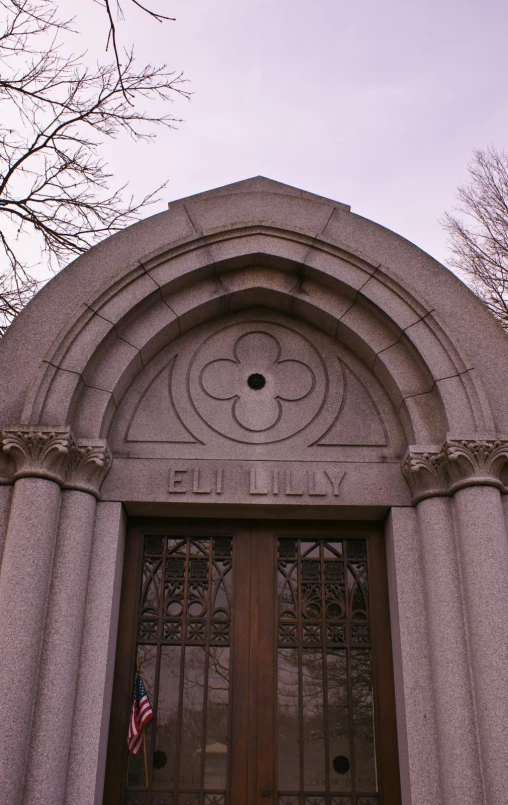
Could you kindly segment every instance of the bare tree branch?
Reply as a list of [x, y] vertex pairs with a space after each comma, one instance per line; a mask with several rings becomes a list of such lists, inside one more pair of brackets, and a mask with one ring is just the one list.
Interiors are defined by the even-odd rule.
[[100, 154], [100, 146], [105, 140], [127, 135], [136, 142], [152, 140], [159, 128], [173, 128], [179, 121], [169, 113], [161, 114], [161, 105], [188, 95], [182, 74], [169, 71], [165, 66], [137, 66], [132, 52], [125, 53], [124, 60], [90, 68], [84, 65], [82, 57], [64, 54], [60, 34], [72, 31], [72, 21], [58, 20], [52, 0], [0, 0], [0, 262], [0, 319], [0, 333], [38, 286], [23, 255], [23, 243], [35, 236], [47, 263], [54, 268], [137, 219], [144, 207], [154, 203], [163, 185], [139, 200], [126, 196], [126, 185], [110, 190], [112, 176]]
[[[123, 20], [125, 17], [121, 0], [94, 0], [95, 2], [104, 7], [108, 21], [108, 31], [106, 43], [106, 51], [111, 43], [113, 50], [120, 83], [122, 83], [122, 65], [120, 55], [120, 50], [117, 35], [117, 27], [115, 21], [115, 15], [113, 11], [113, 3], [116, 10], [116, 20]], [[127, 0], [158, 22], [171, 21], [175, 21], [175, 18], [164, 15], [143, 4], [137, 0]], [[128, 91], [123, 87], [125, 93]]]
[[2, 232], [0, 230], [0, 243], [7, 257], [10, 266], [15, 266], [15, 270], [9, 270], [5, 273], [0, 272], [0, 336], [2, 336], [21, 308], [28, 302], [38, 289], [38, 282], [27, 273], [25, 269], [19, 262]]
[[508, 332], [508, 153], [491, 147], [484, 150], [475, 150], [469, 166], [470, 184], [459, 188], [457, 196], [459, 204], [454, 214], [446, 214], [442, 222], [448, 233], [452, 256], [450, 264], [464, 274], [473, 289]]

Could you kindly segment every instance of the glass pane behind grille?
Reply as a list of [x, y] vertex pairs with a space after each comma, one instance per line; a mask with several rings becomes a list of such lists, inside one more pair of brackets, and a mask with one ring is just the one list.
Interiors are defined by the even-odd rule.
[[137, 663], [154, 709], [154, 717], [146, 732], [147, 764], [143, 751], [136, 757], [129, 755], [125, 801], [177, 805], [181, 803], [218, 803], [226, 805], [228, 784], [229, 675], [231, 615], [232, 541], [230, 537], [210, 538], [184, 538], [145, 536], [143, 572], [138, 624]]
[[367, 541], [359, 539], [326, 541], [307, 539], [279, 539], [278, 580], [279, 623], [278, 674], [278, 773], [279, 805], [355, 805], [377, 803], [372, 668], [368, 592]]

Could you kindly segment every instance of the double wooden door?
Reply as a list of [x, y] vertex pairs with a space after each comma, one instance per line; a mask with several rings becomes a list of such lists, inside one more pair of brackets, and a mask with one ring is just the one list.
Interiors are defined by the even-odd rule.
[[[400, 797], [383, 532], [372, 525], [292, 521], [171, 521], [133, 522], [128, 537], [116, 663], [104, 805], [378, 805], [398, 805]], [[154, 717], [146, 732], [142, 751], [136, 756], [128, 753], [126, 741], [136, 667], [140, 673], [152, 703]]]

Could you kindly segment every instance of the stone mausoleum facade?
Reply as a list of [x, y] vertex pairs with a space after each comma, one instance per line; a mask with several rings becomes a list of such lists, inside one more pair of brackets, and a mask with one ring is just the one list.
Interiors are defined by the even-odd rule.
[[[441, 805], [506, 805], [508, 799], [508, 339], [487, 310], [455, 276], [408, 241], [332, 201], [261, 177], [171, 203], [168, 209], [108, 239], [60, 272], [29, 304], [0, 343], [0, 662], [2, 674], [0, 705], [0, 801], [6, 805]], [[144, 680], [155, 713], [139, 755], [128, 755], [126, 739], [136, 667]]]

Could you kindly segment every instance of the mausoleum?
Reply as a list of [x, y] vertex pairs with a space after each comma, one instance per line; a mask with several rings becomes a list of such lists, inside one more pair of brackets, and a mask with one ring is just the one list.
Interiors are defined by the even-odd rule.
[[[410, 242], [328, 199], [259, 177], [188, 198], [106, 240], [72, 263], [40, 291], [0, 341], [0, 660], [3, 685], [0, 700], [0, 801], [6, 805], [506, 805], [508, 798], [508, 339], [482, 303], [453, 274]], [[144, 683], [153, 713], [138, 754], [128, 751], [127, 738], [137, 673]]]

